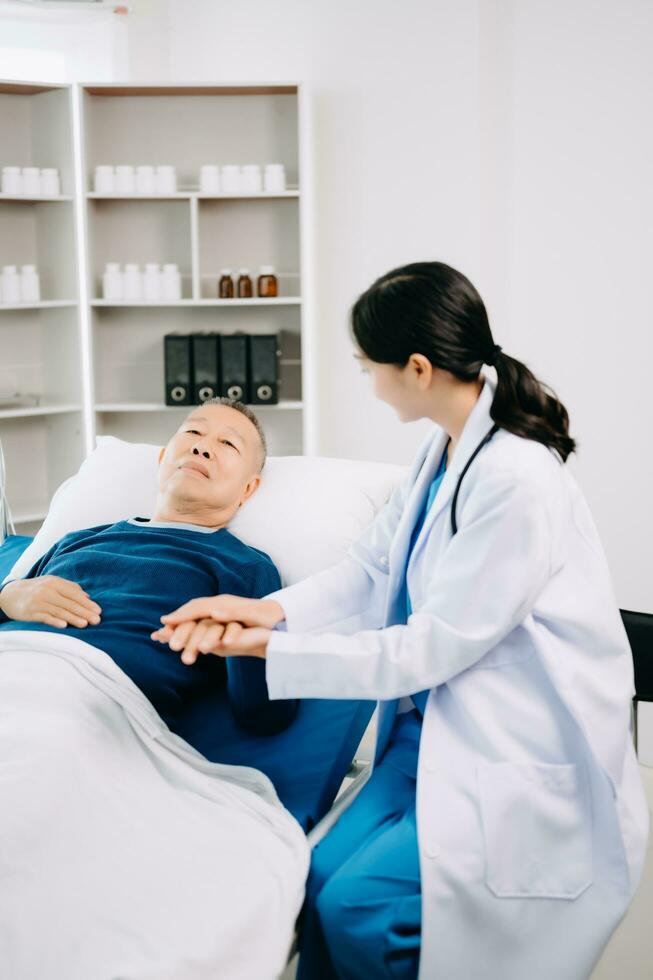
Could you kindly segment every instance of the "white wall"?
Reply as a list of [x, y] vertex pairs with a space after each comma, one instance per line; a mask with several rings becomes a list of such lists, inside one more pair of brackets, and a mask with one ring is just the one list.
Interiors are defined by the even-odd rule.
[[478, 285], [488, 304], [496, 338], [554, 388], [568, 406], [580, 453], [572, 465], [589, 499], [607, 551], [621, 606], [653, 610], [653, 578], [649, 553], [653, 541], [652, 468], [647, 446], [653, 418], [647, 383], [652, 351], [650, 275], [653, 219], [653, 71], [649, 40], [653, 35], [653, 4], [645, 0], [409, 0], [400, 5], [393, 0], [245, 0], [229, 5], [206, 0], [138, 0], [129, 19], [79, 12], [59, 23], [16, 15], [16, 6], [0, 2], [0, 76], [35, 77], [34, 68], [16, 71], [16, 49], [41, 53], [47, 79], [300, 80], [312, 89], [314, 128], [318, 353], [322, 453], [408, 462], [425, 426], [401, 426], [389, 408], [373, 400], [352, 359], [346, 324], [351, 301], [378, 275], [398, 263], [438, 257], [460, 267]]
[[57, 82], [69, 82], [84, 78], [98, 81], [111, 79], [128, 69], [128, 19], [118, 17], [107, 11], [79, 10], [60, 10], [52, 11], [0, 1], [0, 78]]
[[255, 0], [219, 6], [208, 0], [171, 1], [171, 69], [174, 77], [210, 80], [300, 80], [310, 86], [313, 107], [315, 183], [318, 356], [320, 373], [320, 450], [323, 454], [383, 460], [409, 460], [426, 426], [402, 427], [390, 409], [370, 397], [367, 381], [353, 361], [346, 316], [353, 300], [374, 278], [395, 265], [419, 259], [445, 257], [477, 277], [479, 272], [479, 29], [477, 0], [428, 0], [408, 3], [340, 0], [278, 0], [273, 4]]
[[653, 198], [652, 64], [653, 6], [645, 0], [574, 0], [556, 5], [544, 0], [441, 0], [403, 3], [341, 0], [312, 2], [247, 0], [230, 8], [204, 0], [171, 0], [171, 70], [174, 78], [231, 79], [301, 79], [312, 86], [315, 130], [315, 195], [318, 230], [316, 246], [322, 453], [362, 458], [408, 460], [424, 428], [399, 425], [390, 409], [372, 400], [351, 359], [345, 319], [352, 300], [374, 277], [398, 263], [437, 257], [459, 267], [476, 282], [487, 301], [497, 339], [529, 365], [567, 404], [580, 453], [572, 465], [589, 499], [607, 549], [621, 606], [653, 610], [653, 580], [649, 550], [653, 543], [652, 470], [647, 444], [653, 418], [646, 380], [652, 358], [650, 277]]
[[579, 451], [573, 467], [588, 498], [609, 557], [621, 606], [653, 611], [653, 471], [651, 445], [653, 422], [649, 380], [653, 355], [653, 300], [651, 292], [653, 224], [653, 58], [653, 5], [645, 0], [580, 0], [559, 4], [536, 0], [512, 4], [511, 157], [508, 302], [512, 348], [553, 386], [568, 407]]

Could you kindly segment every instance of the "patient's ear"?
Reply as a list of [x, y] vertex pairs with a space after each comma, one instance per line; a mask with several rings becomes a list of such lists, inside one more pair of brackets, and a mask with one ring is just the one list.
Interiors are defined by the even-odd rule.
[[251, 497], [260, 484], [262, 479], [260, 475], [256, 475], [249, 480], [247, 484], [240, 502], [239, 507]]
[[158, 464], [160, 464], [163, 458], [165, 451], [165, 447], [161, 447], [158, 458]]

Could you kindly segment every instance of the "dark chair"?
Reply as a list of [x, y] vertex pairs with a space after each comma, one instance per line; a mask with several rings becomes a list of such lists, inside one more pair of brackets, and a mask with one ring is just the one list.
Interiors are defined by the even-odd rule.
[[634, 664], [635, 686], [635, 696], [633, 700], [633, 738], [636, 752], [638, 745], [638, 726], [637, 709], [639, 701], [653, 702], [653, 614], [621, 610], [621, 614], [631, 648]]

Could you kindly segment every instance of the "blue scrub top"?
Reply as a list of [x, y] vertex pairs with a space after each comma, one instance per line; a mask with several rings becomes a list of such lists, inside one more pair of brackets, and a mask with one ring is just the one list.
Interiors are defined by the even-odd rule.
[[[425, 503], [413, 529], [406, 564], [407, 568], [415, 544], [444, 477], [446, 470], [448, 443], [440, 460], [439, 465], [428, 492]], [[429, 690], [413, 694], [412, 698], [419, 712], [423, 716], [429, 692]], [[406, 588], [406, 620], [412, 614], [413, 610], [409, 592]]]

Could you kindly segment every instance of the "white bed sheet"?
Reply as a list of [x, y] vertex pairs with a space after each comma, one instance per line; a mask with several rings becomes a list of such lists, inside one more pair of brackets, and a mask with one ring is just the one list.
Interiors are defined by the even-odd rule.
[[302, 899], [310, 852], [301, 828], [280, 803], [268, 778], [254, 769], [211, 763], [170, 731], [141, 692], [105, 653], [78, 639], [56, 633], [32, 631], [0, 631], [0, 976], [21, 980], [196, 980], [220, 977], [230, 980], [271, 980], [282, 973]]

